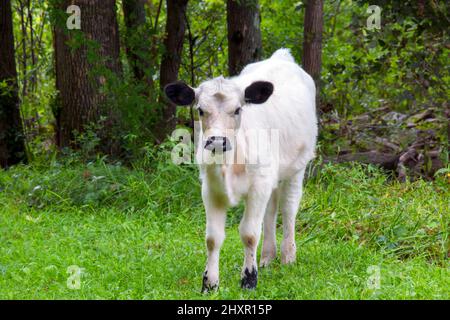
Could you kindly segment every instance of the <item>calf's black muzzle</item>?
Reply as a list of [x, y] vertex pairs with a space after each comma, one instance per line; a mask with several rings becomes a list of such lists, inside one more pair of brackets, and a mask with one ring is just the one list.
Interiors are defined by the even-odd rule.
[[212, 136], [207, 139], [204, 148], [213, 152], [214, 153], [218, 151], [225, 152], [231, 150], [232, 148], [230, 140], [226, 137], [218, 136]]

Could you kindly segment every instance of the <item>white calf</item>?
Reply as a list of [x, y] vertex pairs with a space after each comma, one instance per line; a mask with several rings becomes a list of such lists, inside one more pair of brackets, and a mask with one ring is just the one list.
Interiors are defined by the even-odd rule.
[[[197, 150], [197, 160], [199, 164], [202, 183], [202, 196], [206, 212], [206, 242], [208, 257], [203, 279], [203, 291], [217, 288], [219, 281], [219, 252], [225, 236], [226, 209], [230, 206], [236, 205], [242, 197], [246, 200], [246, 207], [239, 229], [245, 249], [245, 255], [241, 278], [241, 287], [246, 288], [255, 288], [257, 283], [257, 272], [256, 253], [263, 223], [264, 225], [264, 238], [259, 266], [267, 266], [276, 256], [276, 219], [279, 202], [281, 208], [283, 224], [283, 239], [281, 245], [281, 263], [293, 263], [296, 258], [295, 229], [295, 219], [302, 193], [302, 183], [306, 165], [314, 156], [317, 132], [317, 123], [315, 105], [315, 86], [311, 77], [297, 65], [287, 49], [279, 49], [269, 59], [247, 65], [239, 76], [227, 79], [220, 77], [202, 83], [199, 87], [194, 89], [181, 82], [169, 84], [165, 89], [166, 94], [170, 100], [179, 105], [188, 105], [195, 102], [201, 121], [200, 146]], [[276, 132], [279, 144], [275, 146], [271, 145], [264, 152], [252, 145], [252, 133], [256, 131]], [[226, 154], [228, 161], [205, 161], [205, 153], [210, 160]], [[256, 149], [258, 159], [256, 163], [249, 160]]]

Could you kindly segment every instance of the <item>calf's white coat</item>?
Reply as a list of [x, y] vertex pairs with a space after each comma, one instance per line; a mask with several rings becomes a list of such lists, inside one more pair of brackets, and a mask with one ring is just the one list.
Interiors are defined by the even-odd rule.
[[[202, 184], [202, 196], [206, 212], [206, 239], [208, 258], [203, 281], [203, 291], [217, 287], [219, 280], [219, 251], [225, 237], [226, 208], [237, 204], [243, 198], [247, 204], [239, 229], [245, 252], [241, 286], [248, 288], [256, 287], [257, 277], [256, 252], [263, 225], [264, 237], [260, 265], [265, 267], [276, 255], [276, 217], [279, 206], [282, 214], [283, 224], [283, 238], [281, 246], [281, 258], [283, 263], [293, 262], [296, 256], [295, 235], [295, 219], [302, 193], [302, 183], [306, 165], [314, 156], [317, 135], [318, 131], [315, 106], [315, 85], [311, 77], [296, 63], [287, 49], [279, 49], [269, 59], [247, 65], [239, 76], [228, 79], [221, 77], [204, 82], [195, 91], [196, 108], [205, 114], [199, 139], [203, 141], [209, 136], [217, 135], [228, 136], [233, 142], [233, 149], [226, 154], [238, 155], [244, 160], [244, 164], [205, 164], [203, 143], [199, 143], [197, 154]], [[272, 147], [268, 152], [257, 151], [262, 164], [249, 163], [250, 147], [250, 131], [261, 130], [268, 132], [274, 130], [277, 134], [279, 143], [277, 148]], [[255, 81], [267, 81], [273, 84], [273, 92], [266, 102], [259, 104], [246, 104], [244, 100], [244, 90]], [[231, 116], [238, 108], [242, 108], [239, 115]], [[236, 130], [231, 135], [226, 129]]]

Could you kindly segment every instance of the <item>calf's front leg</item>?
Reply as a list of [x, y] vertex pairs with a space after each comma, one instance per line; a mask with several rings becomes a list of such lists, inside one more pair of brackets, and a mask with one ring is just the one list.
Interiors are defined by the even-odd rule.
[[257, 268], [256, 257], [257, 249], [261, 234], [261, 229], [265, 211], [272, 192], [272, 187], [270, 183], [263, 181], [259, 183], [254, 183], [250, 188], [247, 198], [245, 211], [239, 227], [240, 235], [245, 248], [244, 253], [245, 251], [244, 263], [241, 275], [241, 287], [247, 289], [253, 289], [256, 287], [258, 274]]
[[219, 284], [219, 259], [220, 249], [223, 243], [225, 236], [226, 207], [220, 203], [214, 202], [208, 194], [204, 194], [203, 200], [204, 202], [206, 214], [206, 236], [207, 258], [207, 264], [203, 275], [202, 292], [205, 293], [218, 288]]

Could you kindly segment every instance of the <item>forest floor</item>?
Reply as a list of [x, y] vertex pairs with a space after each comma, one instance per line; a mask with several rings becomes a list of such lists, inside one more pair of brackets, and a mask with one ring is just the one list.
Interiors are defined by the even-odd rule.
[[[150, 168], [131, 169], [98, 161], [86, 165], [76, 161], [16, 167], [8, 171], [0, 171], [0, 299], [388, 299], [450, 299], [449, 228], [449, 205], [450, 193], [448, 172], [437, 176], [435, 182], [421, 181], [399, 183], [374, 167], [357, 165], [325, 165], [306, 183], [304, 196], [297, 220], [297, 262], [288, 266], [281, 265], [278, 257], [270, 267], [260, 269], [258, 289], [244, 292], [238, 285], [243, 254], [238, 228], [243, 206], [230, 210], [227, 223], [227, 235], [221, 255], [221, 284], [218, 292], [207, 295], [200, 294], [202, 274], [205, 262], [204, 228], [205, 220], [196, 168], [192, 166], [175, 166], [160, 160]], [[280, 241], [281, 229], [279, 221], [278, 234]]]

